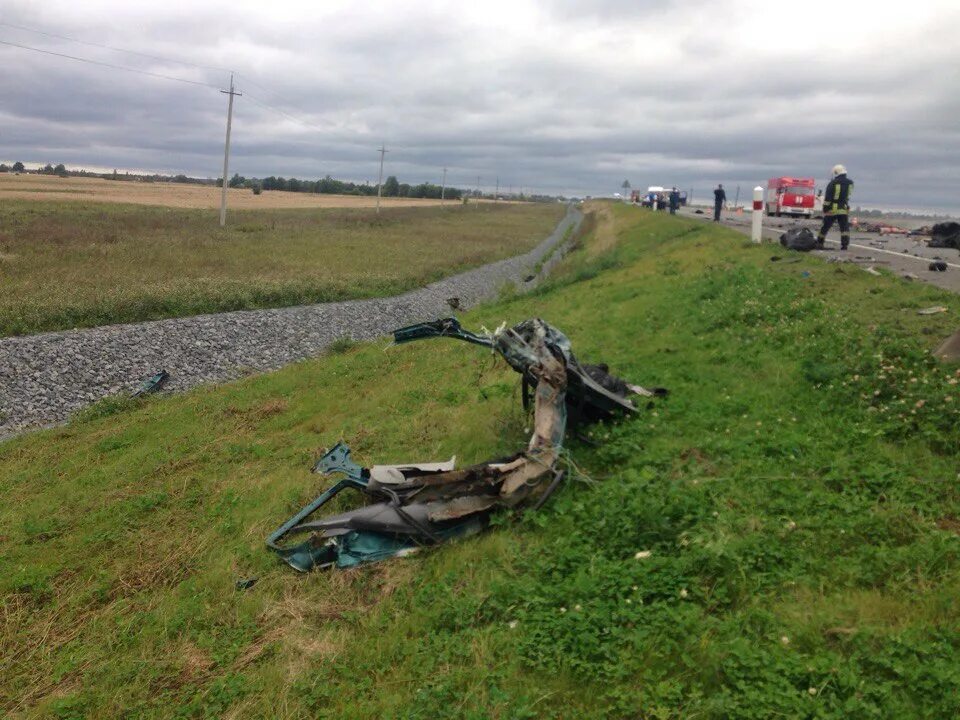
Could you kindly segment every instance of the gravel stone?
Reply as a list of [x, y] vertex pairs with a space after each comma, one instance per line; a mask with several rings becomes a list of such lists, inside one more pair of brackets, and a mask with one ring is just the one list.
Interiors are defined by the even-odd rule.
[[[0, 440], [33, 428], [62, 424], [78, 410], [109, 395], [128, 394], [161, 368], [171, 373], [163, 392], [179, 392], [204, 383], [231, 381], [258, 371], [269, 371], [318, 354], [339, 338], [347, 337], [358, 341], [373, 340], [400, 326], [453, 314], [447, 299], [458, 297], [461, 310], [495, 297], [504, 285], [511, 282], [525, 290], [537, 286], [568, 249], [563, 247], [550, 254], [571, 227], [578, 228], [583, 216], [573, 206], [550, 236], [528, 253], [485, 265], [397, 296], [281, 308], [234, 312], [56, 332], [0, 339]], [[545, 256], [549, 255], [534, 280], [526, 280]]]

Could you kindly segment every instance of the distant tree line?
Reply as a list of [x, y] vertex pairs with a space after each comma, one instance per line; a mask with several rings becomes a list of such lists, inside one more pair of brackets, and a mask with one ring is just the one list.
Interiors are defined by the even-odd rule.
[[[372, 196], [377, 195], [377, 188], [375, 184], [337, 180], [328, 175], [318, 180], [305, 180], [272, 176], [263, 178], [245, 177], [234, 173], [227, 185], [232, 188], [250, 188], [257, 194], [264, 190], [347, 195]], [[83, 170], [67, 170], [64, 164], [39, 166], [34, 170], [29, 170], [18, 160], [11, 167], [0, 162], [0, 173], [12, 172], [51, 175], [63, 177], [94, 177], [117, 181], [160, 182], [222, 186], [223, 179], [196, 178], [181, 174], [173, 175], [119, 173], [116, 169], [107, 173], [96, 173]], [[382, 193], [383, 197], [394, 197], [440, 199], [441, 195], [448, 200], [459, 200], [465, 197], [481, 197], [492, 198], [492, 194], [448, 186], [444, 189], [439, 185], [427, 182], [416, 184], [401, 183], [396, 176], [391, 175], [383, 182]], [[557, 200], [556, 196], [501, 193], [501, 198], [545, 202], [553, 202]]]
[[29, 169], [20, 161], [15, 161], [11, 167], [0, 162], [0, 173], [11, 172], [44, 175], [50, 175], [62, 177], [96, 177], [105, 179], [124, 180], [145, 180], [149, 179], [160, 180], [171, 180], [171, 178], [158, 175], [148, 176], [125, 173], [120, 175], [116, 169], [111, 173], [97, 173], [84, 170], [69, 170], [61, 163], [55, 166], [49, 163], [43, 166], [39, 166], [34, 170]]
[[[369, 196], [377, 195], [377, 186], [369, 183], [359, 183], [337, 180], [328, 175], [318, 180], [305, 180], [272, 176], [264, 178], [247, 178], [236, 173], [229, 181], [228, 186], [232, 188], [247, 188], [278, 191]], [[440, 199], [442, 191], [445, 198], [455, 200], [463, 197], [463, 190], [448, 186], [444, 192], [440, 185], [425, 183], [415, 185], [400, 183], [395, 176], [389, 176], [384, 183], [381, 194], [385, 197], [429, 198]], [[222, 179], [217, 179], [217, 185], [222, 186]]]
[[[54, 166], [48, 163], [47, 165], [36, 168], [35, 174], [55, 175], [65, 177], [69, 174], [63, 163]], [[4, 163], [0, 163], [0, 173], [13, 172], [17, 173], [28, 172], [22, 162], [16, 161], [11, 167]]]

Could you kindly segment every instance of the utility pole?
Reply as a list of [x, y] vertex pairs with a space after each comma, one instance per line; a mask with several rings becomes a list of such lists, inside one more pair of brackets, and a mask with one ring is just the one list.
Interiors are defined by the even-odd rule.
[[380, 205], [382, 186], [382, 181], [384, 160], [384, 156], [387, 151], [384, 142], [379, 150], [380, 154], [380, 165], [377, 192], [377, 196], [376, 213], [379, 214], [380, 210]]
[[477, 176], [476, 189], [477, 207], [479, 210], [480, 201], [480, 176], [479, 175]]
[[220, 215], [219, 223], [221, 227], [225, 225], [226, 214], [227, 191], [229, 182], [228, 171], [228, 167], [230, 143], [234, 97], [241, 94], [234, 91], [234, 76], [231, 72], [230, 87], [229, 91], [222, 91], [220, 92], [229, 95], [224, 156], [223, 175]]
[[499, 199], [499, 175], [498, 177], [497, 175], [496, 180], [495, 202], [496, 203], [497, 203]]
[[441, 191], [441, 202], [443, 202], [445, 198], [445, 186], [447, 173], [447, 169], [445, 166], [443, 169], [443, 175]]

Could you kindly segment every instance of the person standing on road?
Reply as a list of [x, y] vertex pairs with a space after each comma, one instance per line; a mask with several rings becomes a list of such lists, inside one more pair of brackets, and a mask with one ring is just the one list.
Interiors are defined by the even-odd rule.
[[680, 194], [675, 185], [671, 191], [669, 195], [669, 206], [671, 215], [675, 215], [680, 204]]
[[724, 203], [726, 202], [726, 196], [722, 184], [718, 184], [718, 186], [714, 191], [715, 200], [714, 207], [714, 222], [719, 222], [722, 208]]
[[838, 164], [832, 169], [833, 178], [827, 185], [824, 193], [823, 206], [823, 223], [817, 238], [817, 249], [823, 249], [825, 238], [835, 221], [839, 226], [841, 234], [841, 251], [847, 250], [850, 238], [848, 217], [849, 213], [849, 202], [854, 183], [848, 178], [846, 169], [842, 164]]

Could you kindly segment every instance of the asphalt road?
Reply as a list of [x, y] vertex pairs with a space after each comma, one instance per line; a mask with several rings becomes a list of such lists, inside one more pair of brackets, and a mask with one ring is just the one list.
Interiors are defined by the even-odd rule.
[[[851, 228], [850, 250], [839, 253], [839, 231], [835, 224], [829, 233], [825, 251], [813, 251], [817, 256], [841, 258], [864, 267], [884, 268], [900, 276], [911, 276], [920, 281], [927, 282], [950, 291], [960, 293], [960, 253], [953, 249], [927, 248], [925, 238], [900, 234], [885, 234], [858, 232]], [[820, 226], [820, 220], [797, 219], [782, 217], [778, 218], [763, 216], [763, 239], [778, 243], [781, 234], [794, 227], [809, 227], [816, 235]], [[742, 232], [749, 236], [751, 232], [751, 211], [745, 211], [741, 216], [729, 211], [724, 211], [721, 217], [722, 224]], [[683, 207], [679, 214], [712, 222], [712, 208]], [[941, 260], [949, 264], [946, 272], [929, 271], [928, 265], [935, 260]], [[704, 210], [702, 215], [695, 214], [698, 209]]]

